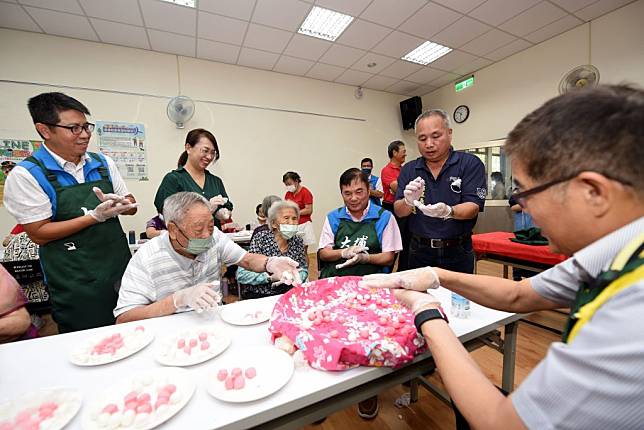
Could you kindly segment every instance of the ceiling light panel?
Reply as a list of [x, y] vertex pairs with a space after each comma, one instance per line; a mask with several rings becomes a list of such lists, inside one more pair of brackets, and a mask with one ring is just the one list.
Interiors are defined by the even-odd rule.
[[452, 49], [430, 41], [427, 41], [401, 58], [403, 60], [423, 65], [427, 65], [450, 52]]
[[335, 41], [349, 25], [353, 21], [354, 17], [326, 9], [314, 6], [302, 25], [298, 31], [298, 33], [330, 41]]

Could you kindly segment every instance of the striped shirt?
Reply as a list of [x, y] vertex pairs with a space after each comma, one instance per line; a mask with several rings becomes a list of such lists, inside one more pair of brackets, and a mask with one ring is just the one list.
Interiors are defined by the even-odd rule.
[[225, 234], [215, 228], [213, 235], [215, 244], [212, 248], [193, 259], [182, 256], [174, 250], [170, 242], [167, 231], [147, 242], [134, 254], [127, 267], [122, 279], [117, 305], [114, 311], [115, 317], [136, 307], [148, 305], [160, 300], [181, 289], [194, 286], [203, 283], [217, 283], [218, 290], [221, 277], [222, 263], [228, 266], [236, 264], [245, 256], [246, 251], [235, 243]]
[[[637, 281], [614, 296], [602, 305], [571, 343], [553, 342], [546, 356], [512, 395], [512, 402], [518, 414], [529, 429], [640, 429], [644, 420], [644, 333], [641, 322], [644, 311], [644, 282]], [[580, 283], [597, 277], [601, 271], [606, 269], [618, 252], [632, 240], [644, 231], [644, 216], [637, 220], [605, 236], [581, 250], [564, 262], [530, 279], [532, 286], [538, 294], [564, 306], [570, 306], [573, 302]]]

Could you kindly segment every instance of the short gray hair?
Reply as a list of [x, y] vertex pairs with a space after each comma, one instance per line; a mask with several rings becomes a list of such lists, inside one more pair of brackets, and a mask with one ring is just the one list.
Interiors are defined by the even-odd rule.
[[261, 205], [261, 208], [264, 215], [266, 217], [268, 216], [268, 212], [273, 203], [283, 200], [281, 198], [275, 195], [270, 195], [263, 198]]
[[210, 208], [209, 203], [203, 196], [194, 192], [178, 192], [166, 198], [164, 202], [163, 213], [164, 222], [168, 225], [169, 222], [173, 222], [176, 224], [180, 224], [188, 210], [196, 204], [202, 204], [208, 208]]
[[275, 221], [283, 209], [294, 209], [299, 220], [300, 212], [299, 206], [295, 202], [287, 200], [280, 200], [272, 204], [268, 210], [267, 219], [267, 223], [270, 227], [272, 225], [273, 221]]
[[444, 125], [446, 129], [451, 129], [451, 123], [450, 118], [446, 111], [439, 109], [431, 109], [426, 111], [425, 111], [419, 115], [415, 121], [414, 130], [416, 130], [418, 123], [423, 119], [427, 118], [431, 116], [437, 116], [443, 119]]

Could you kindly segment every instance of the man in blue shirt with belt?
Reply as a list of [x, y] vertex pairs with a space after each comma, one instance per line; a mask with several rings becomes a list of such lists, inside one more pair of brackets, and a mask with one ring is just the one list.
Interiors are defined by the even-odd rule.
[[420, 157], [404, 166], [398, 179], [398, 189], [394, 206], [396, 215], [400, 217], [408, 217], [408, 227], [411, 236], [409, 247], [409, 269], [428, 266], [440, 267], [449, 270], [467, 273], [474, 273], [474, 257], [471, 241], [471, 235], [479, 212], [484, 209], [486, 191], [486, 175], [483, 163], [474, 155], [456, 151], [451, 147], [452, 131], [447, 113], [439, 109], [432, 109], [421, 114], [416, 121], [415, 130]]

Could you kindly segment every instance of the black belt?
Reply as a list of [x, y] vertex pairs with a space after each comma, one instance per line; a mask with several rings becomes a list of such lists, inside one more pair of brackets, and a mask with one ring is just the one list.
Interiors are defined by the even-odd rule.
[[469, 240], [470, 240], [471, 235], [466, 235], [455, 238], [445, 239], [437, 239], [427, 238], [415, 235], [412, 235], [412, 240], [415, 240], [424, 245], [430, 246], [432, 248], [445, 248], [457, 246], [461, 245]]

